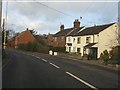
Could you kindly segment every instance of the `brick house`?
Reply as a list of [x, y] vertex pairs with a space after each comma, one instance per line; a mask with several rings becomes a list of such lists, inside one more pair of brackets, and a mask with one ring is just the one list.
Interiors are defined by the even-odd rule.
[[48, 32], [47, 39], [47, 43], [49, 46], [53, 46], [54, 35], [49, 33]]
[[49, 34], [48, 35], [48, 45], [55, 47], [65, 47], [66, 43], [66, 38], [68, 34], [69, 36], [69, 32], [70, 33], [76, 29], [82, 29], [80, 27], [80, 23], [78, 19], [77, 19], [73, 22], [74, 26], [72, 28], [68, 28], [64, 29], [64, 25], [61, 25], [60, 27], [60, 31], [53, 35]]
[[26, 44], [30, 42], [33, 43], [35, 40], [35, 38], [32, 34], [28, 29], [27, 27], [26, 31], [24, 31], [14, 37], [8, 41], [7, 46], [8, 46], [12, 47], [17, 48], [19, 44]]

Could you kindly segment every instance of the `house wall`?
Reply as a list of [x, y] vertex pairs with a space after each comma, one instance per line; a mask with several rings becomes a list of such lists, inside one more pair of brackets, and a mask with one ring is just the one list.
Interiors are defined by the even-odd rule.
[[[72, 46], [68, 46], [67, 43], [71, 43], [71, 45], [73, 40], [71, 39], [73, 39], [72, 36], [67, 36], [66, 39], [66, 46], [65, 44], [66, 48], [66, 52], [69, 52], [69, 47], [70, 47]], [[71, 41], [68, 40], [69, 38], [70, 40]]]
[[[69, 52], [69, 47], [71, 47], [71, 53], [73, 53], [77, 52], [77, 37], [67, 36], [66, 39], [66, 51]], [[68, 46], [67, 43], [71, 43], [72, 45], [73, 46]], [[70, 38], [70, 42], [69, 40]]]
[[[79, 44], [77, 44], [77, 48], [80, 48], [80, 52], [83, 57], [83, 54], [84, 46], [88, 44], [87, 42], [86, 44], [86, 37], [90, 37], [91, 39], [90, 38], [90, 43], [98, 43], [98, 35], [97, 34], [95, 35], [90, 35], [80, 36], [76, 36], [78, 37], [76, 38], [81, 37], [81, 43]], [[88, 51], [88, 50], [87, 49], [87, 51]]]
[[98, 50], [98, 58], [99, 58], [101, 53], [105, 50], [111, 51], [109, 50], [113, 49], [111, 48], [118, 45], [118, 29], [119, 27], [117, 23], [114, 24], [106, 29], [99, 33], [99, 37]]
[[33, 35], [28, 31], [24, 31], [26, 32], [20, 33], [22, 34], [18, 36], [17, 39], [17, 45], [20, 44], [26, 44], [30, 42], [31, 42], [31, 43], [35, 41], [35, 39]]
[[[71, 47], [71, 52], [76, 52], [77, 52], [77, 48], [80, 48], [80, 52], [82, 56], [83, 54], [83, 50], [84, 46], [88, 44], [87, 42], [86, 44], [86, 37], [90, 37], [91, 38], [90, 43], [97, 43], [98, 41], [98, 35], [88, 35], [84, 36], [73, 36], [73, 37], [71, 36], [67, 36], [66, 39], [66, 51], [69, 52], [69, 47]], [[77, 43], [77, 39], [80, 37], [81, 38], [80, 43], [80, 44]], [[68, 46], [67, 43], [71, 43], [72, 45], [73, 46]], [[75, 51], [74, 50], [74, 46], [76, 48]], [[67, 40], [70, 38], [71, 41]], [[74, 40], [75, 37], [75, 42]]]
[[20, 33], [18, 36], [13, 39], [14, 40], [8, 41], [7, 45], [8, 43], [8, 46], [13, 47], [15, 47], [16, 49], [17, 45], [22, 44], [26, 44], [30, 42], [33, 43], [35, 40], [34, 36], [28, 31], [23, 31], [25, 32]]
[[54, 37], [53, 42], [51, 44], [52, 46], [57, 47], [65, 47], [66, 37], [64, 36], [57, 36], [59, 37]]
[[47, 42], [49, 46], [53, 46], [53, 35], [49, 34], [48, 33]]

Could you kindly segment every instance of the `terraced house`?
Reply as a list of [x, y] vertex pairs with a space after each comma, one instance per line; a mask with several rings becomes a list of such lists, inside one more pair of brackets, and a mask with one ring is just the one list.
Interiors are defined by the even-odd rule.
[[111, 24], [101, 25], [89, 27], [84, 27], [79, 30], [76, 29], [74, 30], [70, 33], [69, 34], [66, 38], [66, 51], [72, 53], [80, 53], [82, 57], [85, 54], [89, 55], [91, 59], [95, 59], [99, 58], [101, 54], [104, 50], [108, 50], [109, 51], [114, 47], [119, 45], [119, 41], [118, 43], [119, 39], [120, 41], [119, 34], [118, 32], [120, 27], [118, 23], [109, 23]]
[[76, 19], [73, 23], [73, 27], [69, 28], [65, 28], [64, 25], [61, 25], [60, 27], [60, 31], [59, 31], [55, 34], [51, 36], [49, 34], [48, 41], [49, 41], [48, 44], [49, 45], [56, 47], [65, 47], [66, 43], [66, 38], [70, 33], [76, 29], [79, 30], [84, 27], [80, 27], [80, 23], [78, 19]]

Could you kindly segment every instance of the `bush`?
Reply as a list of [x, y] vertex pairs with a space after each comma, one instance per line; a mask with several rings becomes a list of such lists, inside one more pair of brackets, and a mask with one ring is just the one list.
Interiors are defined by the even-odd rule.
[[102, 54], [101, 53], [102, 57], [102, 58], [106, 65], [107, 64], [108, 64], [109, 59], [110, 61], [110, 56], [107, 50], [104, 50]]
[[30, 42], [27, 44], [20, 44], [18, 45], [18, 49], [29, 51], [35, 51], [35, 47], [36, 47], [35, 43], [30, 43]]
[[65, 47], [55, 47], [49, 46], [49, 50], [51, 50], [55, 52], [59, 52], [66, 53]]
[[47, 53], [48, 55], [49, 49], [47, 46], [40, 45], [39, 48], [38, 52], [43, 53]]
[[120, 64], [120, 46], [115, 46], [117, 47], [112, 48], [111, 52], [110, 50], [111, 59], [110, 63], [115, 64]]
[[27, 44], [20, 44], [18, 45], [18, 49], [29, 51], [36, 52], [44, 53], [48, 53], [49, 49], [46, 45], [43, 45], [37, 42], [31, 43], [30, 42]]

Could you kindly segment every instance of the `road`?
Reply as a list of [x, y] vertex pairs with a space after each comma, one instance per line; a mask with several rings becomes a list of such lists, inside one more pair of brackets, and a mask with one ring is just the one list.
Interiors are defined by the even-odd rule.
[[43, 54], [32, 55], [31, 53], [25, 53], [12, 50], [13, 51], [9, 51], [10, 55], [10, 61], [8, 65], [4, 68], [3, 67], [2, 76], [2, 88], [91, 88], [95, 89], [102, 88], [118, 88], [118, 75], [117, 71], [107, 69], [98, 67], [96, 66], [87, 64], [72, 60], [62, 58]]

